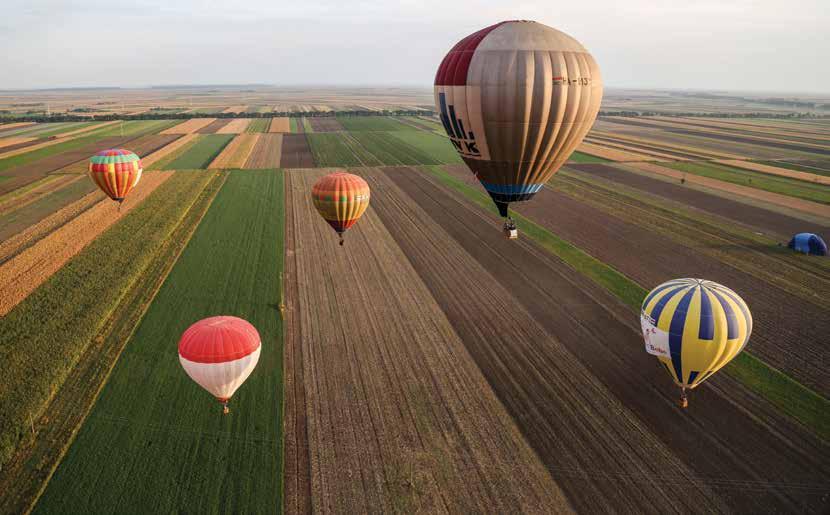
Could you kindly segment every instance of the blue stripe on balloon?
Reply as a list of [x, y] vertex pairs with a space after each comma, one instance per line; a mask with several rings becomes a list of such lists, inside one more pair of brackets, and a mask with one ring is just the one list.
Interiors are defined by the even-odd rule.
[[700, 323], [698, 338], [702, 340], [714, 340], [714, 319], [712, 311], [711, 301], [704, 288], [699, 287], [701, 298]]
[[686, 283], [670, 291], [659, 300], [650, 314], [650, 315], [656, 326], [659, 322], [659, 319], [662, 312], [665, 307], [672, 297], [676, 294], [684, 289], [690, 287]]
[[718, 300], [725, 313], [727, 322], [727, 339], [731, 340], [738, 337], [738, 325], [736, 316], [731, 306], [721, 294], [722, 292], [712, 289], [712, 292]]
[[664, 290], [678, 285], [679, 283], [676, 281], [670, 281], [659, 286], [649, 293], [643, 302], [641, 307], [645, 308], [654, 297], [659, 293]]
[[683, 383], [682, 366], [682, 346], [683, 334], [689, 306], [695, 292], [696, 288], [691, 288], [682, 298], [674, 311], [670, 325], [669, 332], [669, 346], [672, 363], [680, 383]]
[[509, 184], [511, 185], [494, 184], [483, 182], [481, 183], [487, 191], [492, 193], [513, 195], [520, 194], [533, 194], [537, 192], [542, 188], [543, 184], [531, 184], [527, 185], [521, 184]]

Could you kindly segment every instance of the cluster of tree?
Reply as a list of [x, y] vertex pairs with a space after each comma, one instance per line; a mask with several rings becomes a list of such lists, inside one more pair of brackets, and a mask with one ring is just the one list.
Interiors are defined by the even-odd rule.
[[[135, 114], [98, 114], [90, 116], [83, 116], [72, 114], [72, 112], [47, 114], [41, 111], [21, 114], [11, 114], [2, 118], [8, 121], [20, 121], [44, 123], [49, 122], [88, 121], [139, 120], [169, 120], [199, 118], [207, 116], [218, 118], [262, 118], [285, 117], [315, 117], [370, 116], [434, 116], [434, 111], [418, 110], [392, 110], [370, 111], [354, 110], [350, 111], [280, 112], [254, 113], [209, 113], [161, 112], [153, 110], [162, 108], [154, 108], [147, 112]], [[84, 108], [72, 109], [73, 112], [89, 112], [94, 111]]]

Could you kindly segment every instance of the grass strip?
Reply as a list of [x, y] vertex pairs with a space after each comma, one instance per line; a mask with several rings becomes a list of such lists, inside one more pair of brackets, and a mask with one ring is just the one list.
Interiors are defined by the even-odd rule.
[[[740, 381], [748, 388], [826, 440], [830, 440], [830, 401], [754, 356], [745, 350], [723, 369], [726, 373]], [[648, 291], [628, 277], [530, 220], [514, 212], [513, 216], [520, 224], [522, 232], [575, 269], [612, 293], [635, 312], [639, 312], [642, 302]], [[477, 205], [493, 213], [498, 213], [492, 200], [477, 189], [455, 178], [439, 167], [423, 167], [446, 186], [460, 193]]]

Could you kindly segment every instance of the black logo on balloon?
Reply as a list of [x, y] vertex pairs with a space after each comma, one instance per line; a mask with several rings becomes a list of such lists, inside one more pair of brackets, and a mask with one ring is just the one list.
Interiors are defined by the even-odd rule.
[[462, 155], [472, 157], [480, 157], [481, 154], [477, 147], [474, 133], [471, 131], [467, 132], [465, 131], [462, 119], [457, 116], [453, 105], [447, 105], [446, 98], [444, 93], [439, 93], [440, 117], [446, 132], [449, 136], [452, 143], [455, 147]]

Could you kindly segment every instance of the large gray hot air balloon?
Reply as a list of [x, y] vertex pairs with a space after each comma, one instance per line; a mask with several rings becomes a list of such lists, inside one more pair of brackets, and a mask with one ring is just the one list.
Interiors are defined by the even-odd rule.
[[598, 66], [586, 49], [573, 38], [548, 26], [530, 21], [505, 21], [471, 34], [456, 44], [444, 58], [437, 72], [434, 87], [436, 105], [445, 129], [457, 151], [494, 200], [502, 216], [509, 218], [504, 229], [515, 228], [508, 215], [508, 203], [531, 199], [563, 164], [589, 131], [599, 110], [602, 94], [602, 81]]

